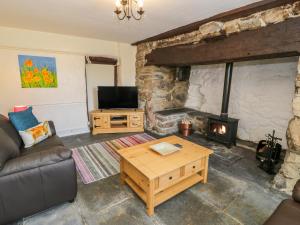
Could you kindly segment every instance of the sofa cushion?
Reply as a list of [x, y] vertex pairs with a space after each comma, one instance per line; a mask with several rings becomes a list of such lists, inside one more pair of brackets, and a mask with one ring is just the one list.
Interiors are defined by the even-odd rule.
[[300, 203], [300, 181], [299, 179], [294, 187], [293, 191], [293, 195], [292, 195], [294, 200], [299, 203]]
[[53, 164], [69, 159], [72, 157], [72, 151], [63, 146], [57, 146], [55, 147], [50, 148], [46, 151], [41, 151], [30, 154], [20, 156], [11, 160], [7, 161], [5, 166], [0, 172], [0, 177], [20, 172], [26, 170], [28, 170], [36, 168]]
[[34, 153], [44, 151], [46, 151], [54, 147], [59, 146], [64, 146], [63, 143], [59, 137], [55, 135], [55, 136], [50, 137], [42, 142], [39, 143], [29, 148], [23, 149], [21, 149], [22, 153], [22, 155], [25, 155]]
[[38, 121], [32, 112], [32, 107], [27, 108], [29, 109], [19, 112], [12, 112], [8, 113], [9, 118], [12, 123], [17, 130], [19, 131], [23, 131], [27, 129], [35, 126], [38, 125]]
[[9, 120], [9, 119], [4, 116], [0, 114], [0, 128], [2, 128], [13, 140], [17, 145], [19, 148], [21, 147], [23, 143], [21, 138], [18, 133], [18, 132]]
[[290, 199], [289, 199], [282, 201], [275, 211], [271, 216], [264, 224], [265, 225], [299, 225], [300, 217], [300, 204]]
[[12, 138], [9, 137], [5, 131], [1, 128], [0, 129], [0, 144], [1, 142], [0, 149], [0, 170], [2, 170], [6, 162], [10, 159], [18, 156], [20, 152], [19, 153], [19, 148]]
[[22, 138], [24, 144], [24, 148], [29, 148], [39, 143], [52, 136], [51, 130], [47, 121], [42, 123], [41, 123], [34, 127], [28, 129], [24, 131], [19, 131], [19, 133]]

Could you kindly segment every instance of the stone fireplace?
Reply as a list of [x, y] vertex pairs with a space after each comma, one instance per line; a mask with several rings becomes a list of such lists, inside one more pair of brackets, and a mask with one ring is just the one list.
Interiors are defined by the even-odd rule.
[[[191, 119], [197, 130], [203, 133], [207, 133], [207, 122], [209, 117], [220, 114], [223, 86], [218, 87], [217, 84], [223, 84], [225, 64], [192, 66], [190, 81], [182, 81], [176, 80], [176, 68], [161, 66], [145, 66], [146, 62], [145, 56], [155, 49], [178, 45], [198, 43], [209, 38], [214, 38], [226, 34], [227, 36], [249, 30], [253, 30], [282, 22], [288, 19], [300, 16], [300, 1], [293, 4], [266, 10], [246, 17], [224, 22], [214, 21], [200, 26], [199, 30], [166, 39], [138, 44], [137, 48], [136, 73], [136, 84], [139, 88], [140, 106], [146, 108], [147, 124], [149, 130], [158, 128], [158, 133], [163, 134], [176, 130], [176, 124], [184, 117]], [[249, 62], [238, 62], [234, 69], [233, 82], [232, 97], [229, 106], [229, 116], [240, 119], [238, 133], [239, 138], [256, 142], [258, 137], [264, 138], [264, 134], [271, 132], [270, 128], [275, 125], [277, 128], [276, 132], [280, 137], [284, 138], [283, 147], [287, 149], [286, 157], [280, 171], [274, 179], [274, 187], [290, 193], [300, 175], [300, 58], [293, 57], [291, 58]], [[256, 100], [258, 103], [261, 93], [250, 93], [249, 87], [253, 81], [251, 77], [257, 77], [261, 77], [258, 84], [262, 89], [262, 93], [266, 98], [260, 100], [268, 102], [265, 107], [256, 107]], [[188, 109], [179, 112], [176, 118], [169, 115], [157, 114], [160, 110], [179, 108], [187, 107]], [[266, 92], [276, 86], [279, 93], [287, 97], [263, 94], [264, 88]], [[278, 109], [267, 110], [275, 97], [282, 102], [277, 104]], [[251, 110], [256, 110], [255, 115], [260, 115], [264, 122], [254, 117], [251, 122], [247, 122], [253, 113]], [[204, 93], [213, 89], [214, 93], [211, 98]], [[274, 74], [274, 78], [266, 76], [266, 71]], [[257, 96], [255, 101], [248, 96]], [[241, 72], [245, 73], [244, 77], [240, 76]], [[286, 79], [290, 80], [287, 82], [280, 82]], [[213, 76], [219, 73], [223, 76]], [[256, 72], [256, 76], [253, 76], [252, 72]], [[286, 86], [280, 88], [281, 83]], [[292, 108], [290, 106], [293, 98]], [[287, 91], [279, 92], [283, 89]], [[199, 76], [203, 77], [199, 80]]]

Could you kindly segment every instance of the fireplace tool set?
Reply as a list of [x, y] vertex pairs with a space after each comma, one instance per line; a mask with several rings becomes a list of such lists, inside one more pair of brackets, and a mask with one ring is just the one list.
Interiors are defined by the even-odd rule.
[[256, 151], [256, 159], [260, 161], [260, 163], [259, 168], [260, 168], [269, 174], [275, 174], [275, 173], [274, 169], [276, 164], [280, 161], [280, 157], [282, 149], [282, 146], [278, 142], [283, 140], [281, 138], [275, 137], [275, 130], [273, 130], [272, 134], [267, 134], [266, 136], [266, 140], [261, 140], [258, 145]]

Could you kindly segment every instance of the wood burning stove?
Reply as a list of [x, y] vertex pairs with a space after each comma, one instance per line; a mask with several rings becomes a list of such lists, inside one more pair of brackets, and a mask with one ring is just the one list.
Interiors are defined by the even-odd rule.
[[222, 106], [221, 115], [219, 116], [216, 115], [208, 117], [207, 132], [207, 137], [212, 140], [222, 143], [229, 147], [233, 145], [236, 145], [236, 139], [238, 124], [238, 119], [230, 118], [228, 116], [228, 110], [230, 93], [231, 83], [232, 77], [233, 63], [227, 63], [226, 65], [226, 69], [224, 83], [223, 93]]
[[232, 145], [236, 145], [236, 139], [238, 123], [238, 120], [233, 118], [226, 118], [219, 116], [210, 116], [208, 119], [207, 134], [209, 139], [222, 143], [229, 147]]

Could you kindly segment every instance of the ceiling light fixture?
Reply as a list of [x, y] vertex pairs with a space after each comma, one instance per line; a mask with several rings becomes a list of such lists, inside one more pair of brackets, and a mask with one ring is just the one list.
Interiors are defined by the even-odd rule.
[[114, 11], [116, 14], [119, 20], [124, 20], [126, 17], [128, 20], [132, 17], [136, 20], [141, 20], [143, 15], [145, 11], [143, 10], [144, 0], [116, 0], [116, 10]]

